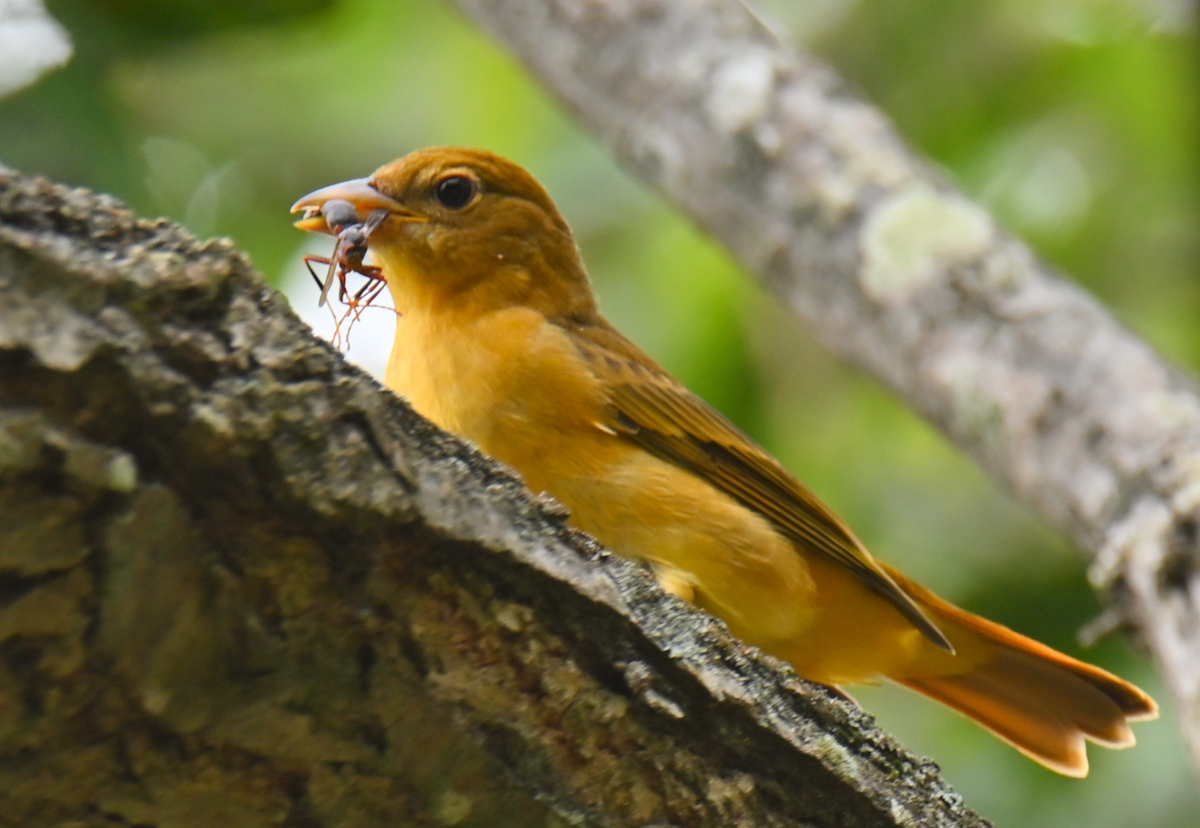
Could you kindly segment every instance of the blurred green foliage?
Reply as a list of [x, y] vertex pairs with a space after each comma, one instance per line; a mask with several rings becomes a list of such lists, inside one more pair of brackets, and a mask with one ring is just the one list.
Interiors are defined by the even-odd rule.
[[[50, 11], [73, 32], [78, 53], [70, 66], [0, 104], [0, 161], [31, 172], [114, 193], [147, 215], [169, 214], [202, 235], [228, 234], [250, 253], [269, 280], [303, 285], [298, 259], [308, 243], [290, 227], [287, 206], [311, 188], [362, 174], [413, 149], [432, 144], [479, 145], [516, 158], [544, 182], [576, 231], [610, 319], [771, 449], [837, 509], [877, 553], [957, 602], [1127, 676], [1168, 704], [1161, 721], [1137, 727], [1140, 747], [1119, 753], [1092, 749], [1092, 777], [1082, 782], [1057, 778], [940, 707], [894, 688], [857, 688], [855, 695], [910, 747], [935, 757], [972, 805], [1002, 826], [1195, 826], [1200, 809], [1170, 705], [1147, 660], [1115, 636], [1083, 654], [1074, 632], [1099, 610], [1076, 551], [1012, 502], [938, 435], [869, 380], [828, 357], [715, 247], [628, 178], [497, 48], [446, 5], [430, 0], [50, 0]], [[1200, 129], [1196, 30], [1189, 0], [763, 0], [786, 35], [819, 52], [890, 115], [904, 134], [1042, 255], [1093, 290], [1130, 326], [1179, 363], [1200, 368]]]

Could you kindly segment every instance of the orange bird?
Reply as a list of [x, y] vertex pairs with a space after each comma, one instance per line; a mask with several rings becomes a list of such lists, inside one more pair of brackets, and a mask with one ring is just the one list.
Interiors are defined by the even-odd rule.
[[299, 199], [300, 229], [331, 232], [320, 208], [345, 211], [349, 201], [359, 222], [373, 222], [365, 242], [394, 299], [399, 318], [385, 382], [429, 419], [518, 470], [532, 490], [546, 490], [570, 509], [572, 522], [610, 548], [651, 568], [664, 589], [724, 619], [734, 634], [791, 663], [803, 678], [830, 685], [890, 679], [950, 706], [1053, 771], [1077, 777], [1087, 774], [1086, 739], [1114, 749], [1135, 744], [1129, 721], [1156, 717], [1156, 703], [1138, 687], [950, 604], [873, 557], [835, 514], [769, 454], [632, 344], [601, 316], [572, 233], [543, 188], [522, 167], [488, 152], [455, 147], [421, 150], [380, 168], [371, 177], [332, 185]]

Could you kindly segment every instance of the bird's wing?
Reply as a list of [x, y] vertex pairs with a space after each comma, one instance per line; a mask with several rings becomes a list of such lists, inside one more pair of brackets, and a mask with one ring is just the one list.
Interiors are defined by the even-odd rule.
[[933, 643], [952, 653], [950, 642], [908, 594], [877, 564], [849, 529], [819, 498], [726, 418], [670, 376], [605, 321], [590, 321], [586, 324], [562, 324], [594, 371], [605, 379], [609, 394], [609, 419], [600, 426], [632, 442], [652, 454], [687, 470], [771, 521], [796, 547], [838, 563], [891, 603]]

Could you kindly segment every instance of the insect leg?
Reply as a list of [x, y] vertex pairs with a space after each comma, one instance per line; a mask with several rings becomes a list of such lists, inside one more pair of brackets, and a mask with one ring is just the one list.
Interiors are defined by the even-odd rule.
[[319, 288], [322, 286], [322, 282], [313, 269], [311, 263], [315, 262], [319, 264], [326, 265], [330, 264], [330, 259], [318, 256], [306, 255], [302, 259], [308, 271]]

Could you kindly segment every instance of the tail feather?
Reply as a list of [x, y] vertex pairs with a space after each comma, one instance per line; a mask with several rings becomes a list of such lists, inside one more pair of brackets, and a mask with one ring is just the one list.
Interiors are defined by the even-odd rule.
[[1114, 748], [1131, 747], [1135, 740], [1126, 714], [1110, 697], [1084, 678], [1021, 652], [1002, 649], [993, 660], [969, 673], [960, 675], [901, 678], [900, 683], [939, 701], [977, 722], [1031, 758], [1060, 773], [1078, 777], [1086, 776], [1088, 769], [1085, 739]]
[[1089, 771], [1084, 740], [1115, 748], [1129, 747], [1136, 741], [1128, 722], [1157, 717], [1157, 706], [1149, 696], [1135, 686], [1099, 668], [1083, 663], [1012, 631], [949, 604], [901, 575], [897, 581], [929, 614], [959, 650], [983, 653], [971, 669], [961, 672], [891, 676], [897, 682], [933, 698], [981, 724], [1026, 755], [1053, 770], [1070, 776], [1083, 777]]

